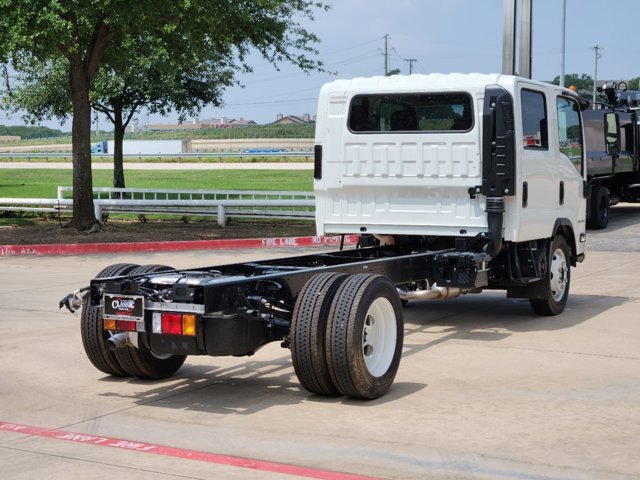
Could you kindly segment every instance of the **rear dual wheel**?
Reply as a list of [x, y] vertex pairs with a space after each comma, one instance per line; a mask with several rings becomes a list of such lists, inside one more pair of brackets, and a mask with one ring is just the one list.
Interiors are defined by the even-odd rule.
[[[87, 356], [91, 363], [99, 370], [107, 374], [117, 376], [127, 376], [131, 375], [122, 366], [117, 359], [115, 354], [109, 350], [106, 343], [111, 334], [107, 331], [103, 329], [102, 306], [92, 306], [87, 298], [83, 303], [81, 314], [81, 335], [84, 349]], [[133, 264], [122, 263], [109, 266], [99, 272], [95, 277], [97, 279], [122, 275], [126, 275], [139, 266]]]
[[371, 274], [359, 274], [351, 277], [342, 285], [333, 302], [329, 316], [331, 320], [327, 332], [327, 358], [330, 375], [338, 390], [345, 395], [356, 398], [375, 399], [385, 394], [391, 386], [398, 369], [402, 351], [403, 339], [403, 318], [401, 301], [394, 285], [387, 277]]
[[307, 282], [299, 295], [294, 309], [292, 318], [290, 344], [293, 365], [297, 376], [303, 387], [313, 393], [321, 395], [338, 395], [339, 393], [331, 378], [327, 365], [326, 354], [326, 338], [327, 322], [332, 300], [337, 290], [347, 277], [346, 274], [330, 272], [316, 275]]
[[[160, 379], [170, 377], [182, 366], [186, 359], [186, 355], [159, 355], [155, 354], [145, 347], [139, 344], [137, 348], [130, 346], [119, 348], [115, 351], [115, 356], [122, 369], [129, 375], [144, 379]], [[146, 265], [135, 268], [128, 274], [132, 275], [137, 275], [151, 273], [157, 273], [173, 269], [171, 267], [160, 265]]]
[[302, 386], [314, 393], [329, 395], [343, 394], [353, 398], [374, 399], [384, 395], [392, 384], [398, 369], [402, 351], [403, 337], [402, 305], [394, 284], [386, 277], [373, 274], [360, 274], [349, 277], [343, 274], [325, 273], [313, 277], [304, 287], [296, 303], [291, 332], [292, 357], [295, 369]]
[[[109, 375], [125, 377], [132, 376], [147, 379], [157, 379], [169, 377], [179, 369], [186, 359], [185, 355], [155, 355], [149, 350], [140, 345], [138, 349], [130, 346], [119, 348], [114, 352], [110, 351], [106, 344], [112, 333], [103, 329], [103, 310], [101, 306], [91, 306], [87, 299], [83, 304], [81, 315], [81, 334], [86, 356], [97, 369]], [[170, 267], [155, 265], [140, 266], [133, 264], [120, 263], [112, 265], [102, 270], [96, 275], [95, 279], [125, 275], [133, 275], [158, 272], [171, 269]]]

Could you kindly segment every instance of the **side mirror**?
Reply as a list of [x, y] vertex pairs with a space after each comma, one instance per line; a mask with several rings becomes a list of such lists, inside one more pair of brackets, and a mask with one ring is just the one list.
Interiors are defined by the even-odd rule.
[[583, 198], [588, 199], [591, 197], [591, 193], [592, 187], [591, 182], [587, 180], [583, 180]]

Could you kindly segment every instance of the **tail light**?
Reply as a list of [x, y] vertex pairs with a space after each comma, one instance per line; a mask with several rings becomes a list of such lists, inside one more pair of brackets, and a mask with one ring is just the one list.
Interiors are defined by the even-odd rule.
[[177, 335], [194, 336], [196, 335], [196, 323], [197, 317], [193, 314], [188, 314], [161, 312], [154, 312], [152, 316], [152, 333]]
[[116, 331], [129, 331], [133, 332], [137, 331], [137, 323], [134, 321], [122, 320], [108, 319], [104, 319], [104, 323], [103, 326], [104, 330]]

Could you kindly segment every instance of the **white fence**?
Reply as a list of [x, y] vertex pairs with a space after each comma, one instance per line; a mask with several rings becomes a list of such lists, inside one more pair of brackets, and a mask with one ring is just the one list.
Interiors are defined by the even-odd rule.
[[[224, 226], [228, 217], [272, 218], [287, 219], [313, 219], [315, 214], [315, 197], [313, 193], [292, 191], [228, 191], [194, 190], [119, 188], [94, 188], [94, 206], [96, 218], [101, 219], [104, 213], [124, 213], [146, 215], [216, 216], [219, 225]], [[56, 199], [0, 198], [0, 210], [12, 210], [50, 212], [71, 211], [73, 206], [72, 195], [72, 187], [58, 187]]]
[[[283, 158], [289, 161], [301, 161], [293, 159], [305, 159], [305, 161], [311, 161], [314, 157], [314, 151], [286, 152], [248, 151], [247, 152], [240, 151], [236, 152], [208, 152], [165, 154], [127, 154], [123, 155], [124, 161], [130, 161], [134, 160], [143, 161], [149, 158], [158, 159], [163, 159], [167, 161], [199, 162], [214, 161], [223, 161], [229, 158], [240, 158], [241, 160], [255, 158], [267, 159], [270, 158]], [[72, 154], [67, 152], [0, 152], [0, 158], [7, 159], [11, 162], [16, 161], [24, 162], [25, 161], [57, 161], [72, 162]], [[113, 154], [92, 153], [91, 155], [93, 160], [99, 162], [113, 161]]]

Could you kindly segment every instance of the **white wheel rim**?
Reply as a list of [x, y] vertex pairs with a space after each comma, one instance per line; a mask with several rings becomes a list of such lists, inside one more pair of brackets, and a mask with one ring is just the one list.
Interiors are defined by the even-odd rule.
[[362, 352], [366, 366], [370, 374], [376, 377], [384, 375], [388, 370], [392, 362], [394, 356], [396, 344], [397, 332], [395, 311], [390, 301], [383, 297], [379, 297], [373, 301], [368, 310], [364, 321], [363, 330]]
[[565, 255], [563, 250], [557, 249], [553, 254], [550, 267], [550, 283], [552, 298], [557, 302], [563, 298], [568, 283], [569, 273], [569, 269]]
[[170, 359], [173, 355], [174, 354], [158, 354], [151, 352], [150, 352], [154, 357], [160, 360], [166, 360]]

